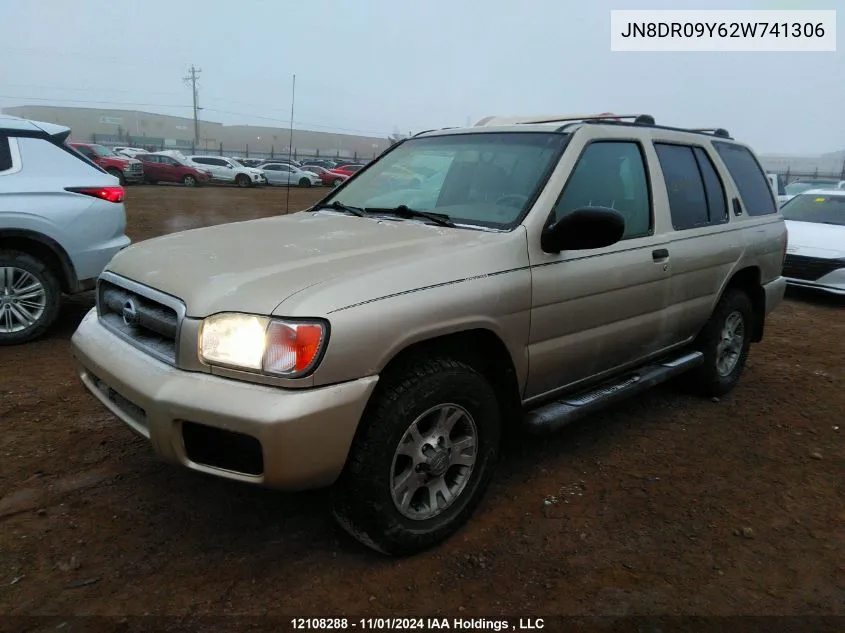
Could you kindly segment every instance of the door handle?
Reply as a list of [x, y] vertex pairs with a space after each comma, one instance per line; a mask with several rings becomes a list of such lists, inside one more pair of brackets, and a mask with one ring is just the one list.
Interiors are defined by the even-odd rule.
[[657, 249], [652, 251], [653, 260], [657, 261], [665, 259], [669, 257], [669, 253], [668, 249]]

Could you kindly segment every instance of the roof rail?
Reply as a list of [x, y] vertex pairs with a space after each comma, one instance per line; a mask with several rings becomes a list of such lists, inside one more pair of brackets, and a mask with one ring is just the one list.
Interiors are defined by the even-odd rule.
[[731, 137], [727, 129], [721, 128], [695, 128], [687, 130], [691, 132], [705, 133], [724, 138], [731, 138]]
[[619, 121], [627, 119], [631, 119], [638, 123], [649, 124], [654, 124], [654, 118], [646, 114], [621, 115], [610, 113], [602, 113], [598, 114], [574, 114], [539, 116], [519, 117], [488, 116], [478, 121], [475, 126], [509, 125], [516, 124], [538, 124], [564, 122], [587, 121]]

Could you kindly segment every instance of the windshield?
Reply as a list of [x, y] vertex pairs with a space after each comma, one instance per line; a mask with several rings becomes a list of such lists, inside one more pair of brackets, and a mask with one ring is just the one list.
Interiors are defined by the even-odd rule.
[[829, 189], [836, 188], [836, 183], [828, 182], [812, 182], [802, 181], [800, 182], [794, 182], [786, 186], [785, 189], [786, 194], [791, 195], [795, 195], [811, 189]]
[[828, 195], [802, 194], [787, 202], [780, 210], [785, 220], [832, 224], [845, 226], [845, 195]]
[[472, 133], [418, 138], [405, 141], [359, 174], [326, 202], [368, 209], [392, 209], [402, 205], [417, 211], [429, 211], [444, 215], [457, 224], [468, 224], [500, 229], [511, 228], [519, 222], [528, 205], [548, 176], [569, 136], [565, 134], [540, 132], [509, 132], [505, 133]]
[[104, 146], [95, 144], [90, 146], [91, 150], [99, 157], [116, 156], [116, 154], [110, 149]]

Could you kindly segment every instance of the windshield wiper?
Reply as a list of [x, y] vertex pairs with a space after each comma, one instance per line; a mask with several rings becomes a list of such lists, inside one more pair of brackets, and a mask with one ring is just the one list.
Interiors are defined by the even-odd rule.
[[391, 208], [373, 208], [369, 207], [364, 210], [368, 213], [377, 213], [393, 215], [405, 218], [419, 218], [426, 219], [441, 226], [455, 227], [455, 224], [450, 220], [448, 215], [417, 210], [410, 208], [405, 205], [401, 205]]
[[364, 209], [357, 207], [346, 205], [337, 201], [335, 201], [327, 205], [320, 205], [313, 208], [313, 210], [328, 209], [345, 212], [360, 217], [366, 217], [366, 213]]

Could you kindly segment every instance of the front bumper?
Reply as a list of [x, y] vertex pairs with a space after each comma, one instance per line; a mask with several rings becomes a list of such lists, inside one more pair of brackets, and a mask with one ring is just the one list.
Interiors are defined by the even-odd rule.
[[791, 286], [810, 289], [836, 295], [845, 296], [845, 282], [839, 283], [823, 283], [822, 280], [814, 281], [810, 281], [802, 279], [790, 278], [786, 278], [787, 283]]
[[[99, 323], [95, 308], [85, 316], [72, 338], [72, 348], [82, 382], [100, 402], [132, 429], [150, 441], [155, 452], [163, 460], [220, 477], [289, 490], [317, 488], [333, 483], [343, 469], [352, 440], [365, 406], [378, 380], [375, 376], [321, 388], [294, 390], [243, 382], [203, 373], [187, 372], [158, 361], [113, 335]], [[233, 463], [244, 464], [247, 457], [251, 467], [231, 467]]]

